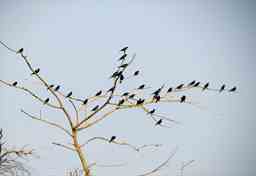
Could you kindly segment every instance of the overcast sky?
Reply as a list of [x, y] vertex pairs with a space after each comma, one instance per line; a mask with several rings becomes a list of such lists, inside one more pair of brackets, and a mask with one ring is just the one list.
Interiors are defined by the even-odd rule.
[[[156, 107], [162, 114], [169, 115], [182, 123], [182, 125], [174, 125], [169, 129], [155, 127], [153, 122], [142, 112], [136, 109], [117, 113], [111, 118], [84, 132], [80, 140], [82, 141], [94, 136], [101, 136], [108, 137], [114, 135], [121, 139], [136, 145], [155, 143], [160, 143], [165, 145], [157, 150], [147, 149], [139, 153], [125, 147], [96, 142], [87, 146], [86, 151], [90, 163], [95, 162], [102, 164], [115, 164], [126, 163], [126, 167], [110, 168], [95, 167], [92, 172], [97, 175], [120, 175], [127, 176], [140, 174], [156, 166], [162, 161], [178, 146], [179, 150], [169, 165], [161, 173], [165, 175], [177, 175], [182, 161], [195, 160], [193, 164], [186, 169], [184, 175], [226, 176], [255, 175], [256, 155], [255, 144], [256, 121], [255, 117], [256, 55], [256, 30], [255, 17], [256, 5], [255, 1], [201, 0], [117, 1], [59, 1], [30, 1], [0, 0], [0, 39], [13, 48], [25, 47], [25, 52], [30, 58], [34, 67], [40, 67], [42, 76], [46, 77], [51, 82], [61, 84], [63, 92], [73, 91], [74, 95], [80, 97], [90, 96], [102, 88], [106, 89], [111, 86], [111, 82], [108, 78], [116, 66], [120, 47], [129, 46], [129, 54], [137, 53], [135, 61], [130, 70], [140, 69], [142, 74], [138, 79], [130, 80], [124, 84], [131, 89], [143, 83], [157, 88], [164, 83], [169, 86], [175, 86], [181, 83], [187, 83], [195, 79], [205, 83], [209, 81], [212, 88], [219, 88], [222, 84], [226, 84], [228, 88], [235, 86], [239, 87], [237, 93], [202, 92], [198, 90], [188, 93], [189, 99], [200, 104], [200, 108], [185, 104], [164, 104]], [[10, 146], [20, 147], [26, 144], [35, 149], [40, 158], [35, 158], [26, 163], [34, 175], [43, 176], [59, 176], [69, 169], [81, 167], [76, 156], [65, 150], [52, 145], [51, 142], [70, 142], [61, 132], [27, 118], [19, 112], [21, 108], [35, 114], [42, 110], [47, 117], [58, 121], [62, 120], [62, 116], [44, 107], [25, 94], [5, 87], [1, 85], [0, 97], [0, 126], [5, 130]], [[41, 87], [30, 77], [28, 71], [20, 58], [4, 48], [0, 46], [0, 79], [12, 81], [17, 79], [21, 85], [37, 90]], [[48, 96], [42, 90], [39, 95]]]

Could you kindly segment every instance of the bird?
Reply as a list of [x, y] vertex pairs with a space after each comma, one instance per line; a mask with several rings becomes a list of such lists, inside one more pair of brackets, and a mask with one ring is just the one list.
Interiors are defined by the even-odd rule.
[[44, 100], [44, 104], [47, 104], [48, 103], [50, 99], [48, 98], [47, 98]]
[[141, 99], [141, 97], [138, 101], [137, 99], [136, 105], [140, 105], [144, 103], [145, 99]]
[[208, 88], [209, 84], [209, 82], [207, 82], [202, 89], [202, 91], [206, 90]]
[[125, 68], [130, 64], [127, 63], [125, 63], [121, 65], [120, 64], [119, 68]]
[[122, 52], [126, 53], [126, 51], [128, 48], [128, 46], [127, 46], [123, 48], [119, 51]]
[[234, 87], [229, 90], [229, 92], [235, 92], [237, 88], [236, 87], [235, 85]]
[[223, 84], [220, 89], [219, 92], [222, 92], [225, 88], [225, 86], [227, 85]]
[[120, 84], [124, 79], [124, 78], [123, 74], [120, 74], [119, 79], [120, 77]]
[[38, 68], [32, 72], [31, 75], [38, 74], [40, 72], [40, 68]]
[[48, 86], [47, 90], [53, 88], [55, 86], [52, 84]]
[[194, 80], [192, 81], [188, 84], [188, 86], [192, 86], [197, 82]]
[[153, 109], [149, 111], [148, 114], [153, 115], [155, 113], [156, 109]]
[[145, 88], [145, 84], [143, 84], [141, 85], [136, 89], [144, 89]]
[[110, 141], [109, 139], [109, 143], [113, 142], [116, 138], [116, 136], [111, 136]]
[[173, 88], [171, 87], [167, 90], [167, 94], [168, 93], [172, 92]]
[[110, 78], [114, 78], [118, 76], [119, 76], [120, 72], [119, 71], [115, 71], [110, 77]]
[[126, 92], [121, 95], [123, 96], [128, 96], [129, 94], [129, 92]]
[[136, 95], [137, 94], [131, 94], [131, 96], [130, 94], [128, 98], [130, 99], [133, 99]]
[[122, 99], [118, 102], [118, 106], [122, 105], [125, 101], [126, 100]]
[[177, 86], [176, 89], [182, 89], [182, 88], [184, 85], [185, 84], [181, 84]]
[[96, 111], [99, 107], [99, 105], [97, 105], [93, 108], [92, 109], [91, 111]]
[[60, 85], [57, 85], [54, 90], [54, 91], [58, 91], [60, 89]]
[[185, 102], [186, 98], [186, 96], [184, 94], [180, 99], [180, 103], [181, 103]]
[[99, 91], [94, 95], [96, 96], [100, 96], [102, 93], [101, 89], [100, 91]]
[[72, 95], [72, 91], [70, 91], [66, 96], [66, 98], [68, 98]]
[[196, 87], [200, 85], [200, 82], [196, 82], [194, 85], [194, 87]]
[[157, 121], [155, 125], [156, 126], [161, 124], [162, 123], [162, 119], [161, 119]]
[[127, 54], [125, 52], [118, 60], [120, 61], [125, 59], [127, 56]]
[[153, 97], [153, 101], [154, 99], [156, 103], [160, 101], [161, 97], [158, 95], [154, 95]]
[[160, 95], [159, 94], [163, 88], [164, 86], [163, 84], [162, 86], [152, 93], [152, 94], [156, 95]]
[[25, 49], [21, 48], [16, 52], [18, 54], [23, 52], [24, 50]]
[[15, 86], [19, 83], [16, 81], [12, 83], [12, 86]]
[[139, 71], [140, 72], [138, 69], [137, 71], [135, 71], [133, 75], [135, 76], [139, 75]]
[[83, 102], [84, 105], [87, 104], [88, 100], [88, 98], [86, 98]]
[[115, 88], [114, 86], [110, 88], [107, 92], [113, 92]]

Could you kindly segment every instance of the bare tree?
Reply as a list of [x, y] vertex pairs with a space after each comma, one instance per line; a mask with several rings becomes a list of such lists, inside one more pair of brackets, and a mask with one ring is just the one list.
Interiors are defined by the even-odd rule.
[[[0, 42], [1, 44], [10, 51], [21, 57], [33, 77], [41, 83], [41, 88], [48, 92], [48, 97], [41, 97], [34, 91], [28, 88], [24, 85], [19, 85], [18, 81], [11, 81], [0, 80], [3, 85], [25, 92], [37, 101], [41, 102], [45, 107], [61, 112], [66, 121], [68, 128], [64, 127], [64, 125], [50, 120], [40, 112], [38, 115], [33, 114], [21, 109], [21, 112], [31, 119], [41, 122], [58, 129], [65, 133], [71, 140], [71, 145], [54, 142], [53, 144], [59, 146], [76, 153], [80, 161], [82, 168], [82, 175], [87, 176], [93, 175], [90, 171], [91, 167], [97, 166], [97, 163], [90, 164], [87, 160], [85, 152], [86, 145], [91, 142], [97, 140], [108, 143], [112, 143], [118, 145], [128, 147], [137, 152], [148, 147], [159, 147], [159, 144], [143, 144], [140, 146], [136, 146], [126, 142], [124, 142], [116, 136], [106, 137], [99, 136], [90, 138], [85, 142], [79, 141], [78, 137], [80, 133], [104, 120], [108, 119], [113, 113], [123, 110], [134, 108], [142, 110], [152, 121], [156, 125], [165, 128], [169, 128], [171, 124], [179, 124], [179, 122], [169, 117], [159, 114], [156, 109], [148, 109], [149, 105], [154, 104], [159, 104], [160, 102], [171, 103], [178, 103], [196, 105], [187, 95], [177, 96], [176, 92], [185, 92], [194, 89], [200, 89], [203, 91], [212, 91], [221, 92], [225, 91], [232, 92], [236, 91], [236, 86], [228, 90], [224, 84], [219, 89], [210, 88], [208, 83], [203, 84], [195, 80], [187, 84], [183, 83], [179, 85], [171, 87], [166, 87], [164, 84], [158, 88], [153, 90], [147, 85], [143, 84], [129, 90], [122, 92], [119, 89], [120, 85], [128, 79], [134, 79], [140, 74], [140, 70], [135, 70], [131, 73], [127, 71], [127, 68], [131, 66], [135, 58], [135, 54], [130, 58], [127, 53], [128, 47], [125, 47], [120, 50], [120, 57], [118, 60], [120, 63], [116, 69], [110, 77], [113, 83], [112, 86], [105, 90], [100, 90], [90, 97], [83, 98], [74, 96], [72, 91], [65, 93], [61, 91], [61, 87], [57, 84], [50, 84], [44, 76], [40, 72], [40, 68], [34, 68], [29, 59], [24, 53], [24, 48], [17, 50], [11, 48], [1, 41]], [[140, 176], [152, 175], [160, 171], [168, 162], [173, 156], [173, 152], [165, 161], [155, 168], [143, 174], [140, 174]], [[70, 113], [67, 102], [71, 105], [74, 113]], [[93, 108], [89, 109], [91, 104], [97, 104]], [[81, 172], [77, 170], [72, 175], [76, 175]]]
[[30, 174], [29, 170], [25, 167], [22, 161], [22, 159], [25, 159], [33, 155], [33, 150], [29, 150], [24, 147], [20, 149], [12, 149], [8, 148], [6, 142], [3, 141], [3, 131], [1, 128], [0, 133], [0, 175], [5, 176], [19, 176], [23, 175], [25, 176], [29, 176]]

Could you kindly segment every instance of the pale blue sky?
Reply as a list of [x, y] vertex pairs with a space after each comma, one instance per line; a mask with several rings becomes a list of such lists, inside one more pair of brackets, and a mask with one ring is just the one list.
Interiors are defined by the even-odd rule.
[[[235, 84], [238, 88], [238, 93], [234, 94], [194, 91], [190, 93], [191, 99], [206, 107], [207, 112], [188, 105], [172, 104], [160, 106], [161, 112], [171, 115], [184, 124], [170, 129], [156, 128], [140, 110], [134, 110], [114, 114], [112, 118], [85, 132], [82, 138], [86, 139], [91, 136], [103, 136], [107, 137], [115, 135], [136, 145], [152, 143], [161, 143], [165, 146], [156, 151], [148, 150], [141, 153], [136, 153], [128, 148], [112, 145], [97, 143], [90, 144], [86, 150], [90, 162], [96, 161], [102, 164], [111, 164], [128, 162], [127, 167], [114, 168], [96, 168], [92, 171], [97, 175], [122, 175], [127, 176], [139, 174], [155, 166], [160, 162], [178, 145], [178, 152], [167, 168], [162, 171], [163, 175], [177, 175], [181, 162], [194, 159], [193, 165], [186, 169], [185, 175], [226, 176], [255, 175], [256, 171], [255, 114], [255, 75], [256, 37], [255, 13], [256, 3], [252, 1], [217, 1], [197, 0], [185, 1], [179, 0], [159, 1], [85, 1], [28, 1], [1, 0], [0, 5], [0, 38], [14, 48], [24, 47], [26, 52], [30, 57], [34, 66], [41, 68], [41, 74], [62, 85], [65, 92], [72, 90], [76, 96], [86, 97], [93, 94], [103, 87], [109, 87], [112, 83], [107, 79], [115, 67], [119, 49], [128, 44], [130, 54], [136, 52], [137, 56], [132, 69], [142, 69], [142, 76], [135, 81], [126, 82], [131, 89], [142, 83], [149, 84], [153, 87], [158, 87], [165, 83], [170, 86], [188, 82], [195, 79], [205, 82], [210, 81], [212, 87], [218, 87], [224, 83], [232, 88]], [[41, 158], [32, 160], [28, 164], [32, 169], [33, 174], [42, 176], [49, 175], [60, 176], [67, 169], [80, 166], [76, 157], [66, 151], [51, 145], [52, 141], [67, 142], [66, 138], [58, 131], [26, 118], [19, 110], [23, 108], [30, 112], [36, 113], [43, 107], [22, 93], [1, 86], [0, 97], [0, 121], [1, 127], [5, 129], [10, 143], [17, 147], [27, 144], [36, 149]], [[28, 72], [19, 57], [0, 46], [0, 56], [1, 62], [0, 79], [9, 80], [24, 80], [19, 82], [36, 89], [38, 85], [32, 83]], [[62, 117], [51, 111], [43, 111], [57, 119]]]

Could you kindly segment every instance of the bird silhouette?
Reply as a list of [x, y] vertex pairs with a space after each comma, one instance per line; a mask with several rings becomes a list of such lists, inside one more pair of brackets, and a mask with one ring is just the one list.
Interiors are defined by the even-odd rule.
[[145, 84], [143, 84], [141, 85], [136, 89], [144, 89], [145, 88]]
[[225, 91], [224, 90], [226, 85], [224, 84], [223, 84], [220, 89], [219, 92]]
[[60, 85], [57, 85], [54, 90], [54, 91], [58, 91], [60, 89]]
[[186, 98], [186, 96], [184, 94], [180, 99], [180, 103], [181, 103], [185, 102]]
[[127, 54], [125, 52], [118, 60], [120, 61], [125, 59], [127, 56]]
[[47, 104], [48, 103], [50, 99], [48, 98], [47, 98], [44, 100], [44, 104]]
[[34, 72], [30, 74], [32, 75], [37, 74], [40, 72], [40, 68], [37, 68], [37, 69], [33, 71]]
[[48, 86], [47, 90], [48, 90], [54, 87], [54, 85], [52, 84]]
[[92, 109], [91, 111], [96, 111], [99, 107], [99, 105], [97, 105], [93, 108]]
[[163, 85], [151, 94], [155, 95], [159, 95], [159, 94], [163, 88], [165, 86]]
[[137, 99], [136, 105], [140, 105], [144, 103], [145, 99], [138, 98], [140, 99], [138, 101]]
[[87, 104], [88, 100], [87, 97], [83, 102], [84, 105]]
[[125, 101], [126, 100], [122, 99], [118, 102], [118, 106], [122, 105]]
[[127, 98], [132, 99], [136, 96], [136, 94], [132, 94]]
[[194, 85], [194, 87], [198, 87], [200, 84], [200, 82], [196, 82]]
[[189, 86], [193, 86], [196, 82], [196, 80], [191, 81], [188, 85]]
[[119, 51], [126, 53], [126, 52], [128, 48], [128, 46], [127, 46], [123, 48]]
[[115, 71], [110, 77], [110, 78], [114, 78], [119, 76], [120, 72], [119, 71]]
[[25, 49], [21, 48], [16, 52], [18, 54], [23, 52], [24, 50]]
[[157, 121], [155, 125], [156, 126], [161, 124], [162, 123], [162, 119], [161, 119]]
[[155, 113], [156, 109], [153, 109], [149, 111], [148, 114], [153, 115]]
[[154, 99], [156, 103], [160, 101], [161, 97], [158, 95], [154, 95], [153, 97], [153, 101]]
[[202, 91], [206, 90], [209, 86], [209, 82], [208, 82], [203, 86]]
[[66, 95], [66, 99], [67, 98], [71, 97], [72, 93], [72, 91], [71, 91]]
[[120, 64], [119, 68], [125, 68], [130, 64], [127, 63], [125, 63], [121, 65]]
[[111, 136], [110, 141], [109, 139], [109, 143], [113, 142], [116, 138], [116, 136]]
[[18, 82], [16, 81], [12, 83], [12, 86], [17, 86]]
[[110, 88], [107, 92], [113, 92], [115, 88], [114, 86]]
[[123, 96], [128, 96], [129, 94], [129, 92], [126, 92], [121, 95]]
[[138, 69], [137, 71], [135, 71], [133, 75], [135, 76], [139, 75], [139, 71], [140, 72]]
[[184, 85], [185, 84], [181, 84], [177, 86], [176, 89], [182, 89]]
[[234, 87], [229, 90], [229, 92], [235, 92], [237, 88], [236, 87], [235, 85]]
[[121, 84], [124, 79], [123, 73], [122, 75], [121, 73], [119, 77], [120, 78], [120, 82]]
[[99, 91], [94, 95], [96, 96], [100, 96], [102, 93], [101, 89], [100, 91]]
[[168, 93], [172, 92], [173, 88], [171, 87], [167, 90], [167, 94]]

